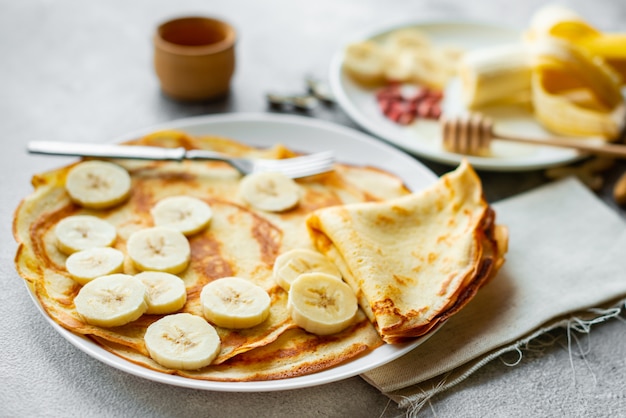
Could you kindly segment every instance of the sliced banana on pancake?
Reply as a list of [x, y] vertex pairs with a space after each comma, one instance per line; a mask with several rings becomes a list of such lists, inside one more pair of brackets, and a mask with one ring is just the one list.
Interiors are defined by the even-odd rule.
[[132, 234], [127, 241], [127, 253], [138, 269], [145, 271], [160, 271], [175, 274], [182, 272], [187, 266], [189, 262], [191, 253], [189, 243], [186, 237], [180, 232], [172, 228], [158, 226], [140, 230]]
[[226, 277], [209, 282], [202, 290], [200, 297], [204, 315], [208, 320], [218, 326], [225, 328], [237, 329], [250, 328], [260, 324], [268, 318], [271, 301], [270, 297], [264, 289], [245, 279], [236, 277]]
[[291, 285], [288, 301], [288, 307], [291, 317], [297, 325], [311, 333], [319, 335], [327, 335], [336, 333], [345, 329], [354, 321], [358, 308], [357, 299], [351, 287], [334, 276], [322, 273], [307, 273], [299, 276]]
[[137, 279], [132, 276], [124, 274], [112, 274], [94, 279], [83, 286], [74, 300], [75, 307], [81, 318], [87, 323], [103, 327], [113, 327], [125, 325], [137, 319], [146, 312], [148, 306], [146, 301], [147, 293], [145, 286]]
[[334, 276], [341, 281], [341, 274], [338, 269], [327, 257], [320, 253], [312, 250], [302, 248], [298, 248], [286, 252], [278, 256], [275, 261], [273, 268], [273, 277], [277, 284], [287, 291], [289, 291], [292, 282], [301, 274], [314, 272], [325, 273]]
[[57, 246], [59, 250], [66, 254], [71, 254], [75, 252], [91, 248], [102, 247], [107, 247], [113, 244], [117, 235], [115, 226], [97, 217], [88, 215], [77, 215], [67, 217], [58, 222], [54, 230]]
[[146, 314], [167, 314], [175, 312], [181, 309], [187, 301], [187, 295], [185, 285], [182, 279], [175, 275], [169, 273], [152, 271], [145, 271], [134, 276], [138, 279], [146, 286], [147, 292], [147, 302], [148, 306]]
[[125, 169], [118, 165], [109, 162], [95, 160], [83, 162], [78, 164], [70, 170], [67, 176], [65, 187], [72, 201], [84, 207], [96, 209], [108, 208], [119, 204], [123, 202], [129, 197], [131, 189], [131, 179], [129, 174]]
[[297, 183], [290, 178], [282, 174], [275, 172], [261, 172], [247, 175], [240, 181], [239, 190], [241, 198], [254, 207], [258, 209], [270, 212], [281, 212], [292, 208], [298, 204], [300, 197], [300, 189]]
[[215, 329], [203, 318], [187, 313], [178, 313], [180, 314], [168, 315], [153, 323], [148, 327], [144, 337], [146, 347], [152, 359], [165, 367], [182, 370], [194, 370], [210, 365], [219, 352], [221, 347], [220, 339]]
[[192, 235], [200, 231], [208, 226], [212, 218], [213, 213], [211, 207], [205, 202], [197, 198], [188, 196], [172, 196], [160, 200], [151, 210], [151, 214], [155, 225], [170, 227], [178, 230], [185, 235]]
[[83, 285], [98, 277], [122, 272], [125, 256], [123, 252], [109, 247], [99, 247], [80, 251], [72, 254], [66, 259], [65, 265], [68, 272], [76, 282]]

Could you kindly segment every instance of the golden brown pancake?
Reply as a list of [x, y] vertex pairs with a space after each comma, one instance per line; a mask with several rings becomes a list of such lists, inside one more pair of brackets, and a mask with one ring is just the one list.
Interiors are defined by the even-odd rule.
[[484, 200], [480, 179], [465, 160], [456, 170], [443, 176], [432, 186], [422, 191], [383, 202], [362, 203], [319, 209], [308, 218], [308, 226], [317, 248], [337, 264], [345, 281], [349, 283], [357, 294], [360, 304], [385, 342], [394, 343], [423, 335], [465, 305], [488, 279], [493, 276], [502, 263], [507, 242], [506, 229], [494, 225], [494, 212]]
[[[65, 178], [72, 165], [34, 176], [32, 183], [35, 189], [16, 209], [13, 228], [18, 245], [16, 266], [19, 273], [27, 282], [50, 317], [62, 326], [75, 333], [91, 336], [109, 350], [136, 363], [167, 372], [188, 375], [193, 378], [217, 380], [259, 380], [301, 375], [326, 368], [378, 347], [382, 342], [365, 316], [348, 331], [329, 337], [316, 337], [296, 328], [286, 309], [287, 293], [272, 280], [272, 269], [275, 258], [281, 253], [294, 248], [313, 248], [305, 223], [306, 216], [314, 210], [328, 206], [385, 199], [405, 195], [408, 191], [400, 179], [378, 169], [337, 164], [335, 172], [297, 180], [303, 192], [298, 206], [286, 212], [272, 213], [255, 210], [240, 199], [237, 190], [241, 176], [230, 166], [222, 162], [196, 161], [182, 162], [111, 160], [128, 170], [132, 179], [132, 194], [127, 202], [109, 210], [89, 210], [72, 203], [64, 187]], [[185, 281], [188, 297], [182, 311], [202, 316], [199, 297], [202, 287], [210, 281], [227, 276], [241, 276], [252, 280], [270, 294], [272, 301], [269, 319], [254, 328], [235, 330], [216, 327], [222, 342], [222, 349], [213, 365], [193, 373], [165, 370], [150, 359], [142, 338], [146, 328], [162, 316], [146, 315], [129, 324], [114, 328], [103, 328], [84, 323], [76, 311], [73, 301], [80, 288], [65, 269], [65, 256], [55, 245], [54, 225], [69, 215], [90, 214], [106, 220], [116, 227], [118, 235], [114, 247], [125, 252], [126, 241], [133, 232], [153, 225], [149, 210], [163, 197], [182, 194], [200, 198], [213, 207], [213, 218], [209, 228], [189, 238], [191, 249], [191, 265], [179, 276]], [[280, 145], [265, 150], [255, 149], [225, 138], [209, 137], [191, 137], [181, 132], [167, 131], [145, 136], [136, 144], [216, 150], [233, 155], [272, 158], [288, 158], [296, 154]], [[123, 273], [134, 274], [138, 272], [128, 258]], [[284, 360], [285, 353], [289, 354], [289, 361]]]
[[[128, 202], [109, 210], [89, 210], [72, 203], [64, 187], [66, 175], [73, 165], [33, 176], [34, 192], [22, 201], [15, 214], [13, 229], [18, 245], [16, 267], [50, 317], [65, 328], [75, 333], [89, 336], [107, 350], [134, 363], [162, 372], [197, 379], [220, 381], [253, 381], [294, 377], [327, 369], [385, 344], [380, 336], [393, 343], [424, 334], [463, 306], [502, 263], [503, 240], [493, 222], [493, 213], [484, 202], [470, 171], [467, 191], [448, 201], [448, 195], [432, 198], [430, 189], [414, 196], [396, 176], [375, 168], [337, 164], [333, 172], [297, 180], [303, 192], [299, 204], [292, 209], [279, 213], [262, 212], [251, 207], [239, 198], [238, 187], [241, 176], [226, 163], [206, 161], [186, 161], [182, 162], [111, 160], [128, 170], [132, 179], [132, 191]], [[187, 301], [181, 311], [202, 316], [199, 291], [210, 281], [227, 276], [246, 277], [269, 292], [272, 300], [269, 319], [259, 325], [245, 330], [234, 330], [216, 327], [222, 343], [221, 351], [213, 364], [196, 371], [173, 370], [162, 367], [149, 357], [143, 339], [147, 327], [162, 316], [148, 314], [122, 327], [106, 328], [86, 324], [77, 313], [73, 301], [80, 288], [65, 269], [66, 256], [56, 248], [54, 226], [69, 215], [90, 214], [106, 220], [116, 227], [118, 235], [114, 247], [125, 252], [127, 238], [137, 230], [154, 225], [149, 211], [158, 200], [172, 195], [189, 195], [204, 200], [213, 208], [213, 218], [208, 229], [190, 237], [191, 259], [189, 267], [179, 275], [186, 285]], [[294, 324], [287, 311], [287, 293], [273, 281], [272, 265], [279, 254], [295, 248], [321, 249], [332, 257], [331, 247], [343, 248], [342, 240], [326, 229], [324, 214], [349, 213], [362, 204], [372, 208], [381, 223], [378, 232], [370, 231], [395, 251], [371, 251], [360, 245], [333, 257], [360, 296], [363, 307], [353, 325], [338, 334], [321, 337], [305, 332]], [[376, 299], [364, 299], [364, 295], [379, 285], [375, 278], [353, 266], [361, 257], [370, 257], [373, 268], [394, 273], [400, 251], [411, 246], [411, 237], [393, 233], [389, 226], [400, 215], [392, 210], [386, 220], [380, 209], [391, 207], [398, 209], [429, 213], [451, 205], [464, 212], [466, 204], [476, 212], [467, 226], [469, 232], [464, 241], [444, 240], [449, 246], [467, 254], [466, 269], [446, 285], [444, 294], [435, 301], [439, 304], [417, 320], [409, 314], [397, 316], [382, 314]], [[296, 154], [281, 145], [261, 150], [219, 137], [193, 137], [177, 131], [165, 131], [149, 135], [131, 144], [213, 150], [237, 156], [273, 158], [289, 158]], [[337, 231], [365, 233], [369, 230], [360, 221], [337, 224]], [[412, 279], [404, 272], [393, 279], [402, 284], [397, 290], [404, 292]], [[414, 248], [412, 255], [429, 258], [433, 250], [422, 245]], [[423, 223], [443, 222], [444, 215], [423, 217]], [[123, 272], [131, 275], [138, 272], [128, 258]], [[422, 302], [418, 294], [414, 302], [419, 310]], [[402, 201], [420, 201], [404, 208]], [[446, 234], [444, 225], [437, 224], [436, 230]], [[314, 228], [312, 241], [308, 227]], [[359, 287], [357, 281], [370, 283]], [[443, 179], [446, 185], [453, 176]], [[446, 221], [461, 219], [451, 216]]]

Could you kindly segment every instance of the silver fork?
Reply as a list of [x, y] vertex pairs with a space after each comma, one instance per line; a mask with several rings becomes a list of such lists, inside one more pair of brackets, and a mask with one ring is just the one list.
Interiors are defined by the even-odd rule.
[[229, 157], [221, 154], [203, 150], [188, 150], [184, 158], [194, 160], [214, 160], [226, 162], [243, 174], [247, 174], [259, 172], [279, 172], [291, 178], [300, 178], [332, 171], [335, 160], [333, 151], [327, 151], [290, 158], [284, 159], [258, 159]]
[[285, 159], [259, 159], [230, 157], [226, 155], [206, 150], [187, 150], [181, 147], [177, 148], [167, 148], [148, 146], [138, 146], [69, 142], [43, 141], [30, 141], [27, 146], [27, 150], [31, 153], [53, 155], [150, 160], [173, 160], [180, 161], [185, 159], [196, 160], [216, 160], [226, 162], [243, 174], [265, 171], [279, 172], [291, 178], [299, 178], [332, 171], [335, 160], [333, 151], [327, 151]]

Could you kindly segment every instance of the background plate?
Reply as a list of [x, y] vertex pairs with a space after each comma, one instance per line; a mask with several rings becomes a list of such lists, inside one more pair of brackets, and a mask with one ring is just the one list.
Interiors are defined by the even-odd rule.
[[[375, 90], [364, 88], [354, 83], [342, 70], [342, 65], [346, 43], [335, 54], [331, 64], [329, 80], [335, 98], [352, 120], [371, 133], [402, 148], [411, 153], [437, 162], [457, 165], [464, 156], [448, 152], [442, 149], [438, 122], [429, 120], [420, 120], [409, 126], [401, 126], [385, 118], [379, 110], [374, 96]], [[366, 39], [379, 39], [395, 30], [403, 28], [415, 28], [425, 33], [436, 44], [457, 46], [467, 51], [482, 47], [520, 42], [521, 36], [519, 32], [488, 24], [465, 22], [425, 22], [400, 25], [373, 30], [355, 37], [353, 41], [360, 41]], [[537, 169], [567, 163], [581, 158], [577, 151], [562, 148], [537, 146], [494, 141], [492, 145], [493, 157], [466, 157], [475, 168], [497, 171], [512, 171]], [[535, 119], [529, 110], [514, 106], [499, 106], [483, 109], [481, 112], [494, 119], [498, 132], [538, 138], [552, 135], [544, 130]], [[467, 110], [462, 104], [459, 79], [453, 79], [446, 88], [442, 105], [443, 114], [449, 116], [466, 114]]]
[[[260, 147], [269, 147], [279, 142], [294, 150], [312, 152], [333, 149], [336, 153], [337, 159], [343, 162], [380, 167], [401, 177], [411, 190], [418, 190], [434, 182], [437, 177], [413, 158], [398, 150], [357, 131], [329, 123], [302, 117], [283, 115], [255, 114], [232, 114], [228, 115], [189, 118], [155, 126], [120, 137], [116, 141], [129, 140], [160, 129], [181, 129], [193, 135], [210, 134], [229, 137], [241, 142]], [[255, 382], [220, 382], [196, 380], [157, 372], [132, 363], [110, 353], [88, 338], [74, 334], [58, 325], [43, 310], [31, 290], [30, 294], [36, 305], [55, 330], [76, 347], [91, 356], [111, 366], [137, 376], [167, 384], [206, 390], [236, 392], [252, 392], [273, 391], [308, 387], [345, 379], [380, 366], [401, 356], [425, 341], [426, 337], [407, 344], [395, 345], [386, 344], [365, 355], [340, 365], [314, 374], [287, 379]]]

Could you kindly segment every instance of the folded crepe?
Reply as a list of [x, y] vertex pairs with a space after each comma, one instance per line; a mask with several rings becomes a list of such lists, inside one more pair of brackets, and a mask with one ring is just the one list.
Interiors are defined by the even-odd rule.
[[383, 202], [358, 203], [321, 209], [314, 212], [307, 218], [307, 227], [316, 247], [334, 261], [340, 269], [345, 280], [356, 292], [360, 305], [386, 343], [396, 343], [424, 335], [462, 308], [497, 271], [503, 263], [508, 241], [507, 227], [495, 225], [495, 214], [484, 198], [480, 179], [467, 161], [463, 161], [456, 170], [443, 176], [434, 184], [425, 190]]

